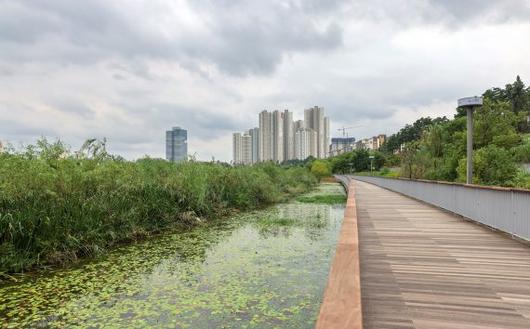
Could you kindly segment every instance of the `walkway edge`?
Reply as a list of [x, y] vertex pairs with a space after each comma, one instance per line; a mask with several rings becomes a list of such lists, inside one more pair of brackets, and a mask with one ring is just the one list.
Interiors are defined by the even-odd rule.
[[327, 285], [316, 325], [316, 329], [340, 329], [344, 328], [355, 329], [363, 329], [362, 316], [361, 297], [360, 274], [359, 251], [359, 245], [356, 202], [355, 197], [355, 187], [352, 179], [348, 184], [348, 195], [344, 218], [333, 262], [331, 267]]

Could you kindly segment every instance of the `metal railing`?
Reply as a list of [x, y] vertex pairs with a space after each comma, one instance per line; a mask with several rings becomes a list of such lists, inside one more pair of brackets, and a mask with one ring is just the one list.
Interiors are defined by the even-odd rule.
[[[373, 184], [431, 204], [480, 223], [510, 234], [522, 239], [530, 241], [530, 191], [526, 190], [472, 185], [420, 180], [397, 179], [366, 176], [347, 176], [353, 179]], [[344, 175], [340, 179], [344, 179]]]

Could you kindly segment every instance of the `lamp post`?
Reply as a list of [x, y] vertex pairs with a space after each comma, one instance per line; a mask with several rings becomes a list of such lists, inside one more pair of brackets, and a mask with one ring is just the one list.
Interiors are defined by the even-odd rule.
[[369, 159], [371, 160], [370, 168], [371, 176], [373, 176], [373, 163], [374, 157], [372, 154], [370, 157], [369, 155]]
[[466, 184], [472, 184], [473, 172], [473, 112], [475, 107], [483, 105], [483, 98], [475, 96], [471, 97], [462, 98], [458, 100], [458, 107], [466, 108], [467, 120], [467, 163]]

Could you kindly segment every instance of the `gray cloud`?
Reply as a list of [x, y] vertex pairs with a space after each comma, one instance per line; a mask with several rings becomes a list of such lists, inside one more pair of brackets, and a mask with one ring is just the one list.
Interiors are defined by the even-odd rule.
[[469, 23], [476, 23], [499, 22], [527, 20], [530, 14], [530, 1], [526, 0], [509, 0], [505, 1], [493, 0], [469, 0], [465, 1], [453, 0], [430, 0], [434, 8], [440, 10], [440, 14], [452, 23], [460, 26], [462, 22]]
[[342, 30], [337, 23], [319, 22], [318, 14], [299, 6], [282, 6], [280, 1], [264, 5], [259, 2], [190, 1], [189, 5], [195, 10], [197, 20], [201, 18], [200, 31], [187, 22], [179, 21], [178, 11], [172, 15], [171, 10], [177, 11], [184, 8], [173, 8], [160, 1], [149, 1], [149, 5], [164, 12], [158, 12], [168, 22], [167, 26], [160, 26], [155, 17], [142, 16], [143, 3], [129, 4], [138, 16], [131, 15], [116, 3], [95, 0], [76, 5], [64, 0], [51, 1], [5, 2], [0, 3], [0, 45], [8, 49], [7, 56], [13, 62], [56, 61], [62, 63], [87, 64], [114, 56], [124, 59], [140, 58], [177, 61], [182, 62], [183, 66], [197, 68], [201, 63], [212, 64], [225, 73], [237, 75], [256, 74], [270, 74], [287, 53], [313, 50], [324, 51], [335, 49], [342, 44]]
[[367, 127], [356, 131], [357, 136], [388, 132], [421, 115], [440, 115], [452, 112], [455, 98], [511, 82], [518, 73], [527, 81], [530, 77], [530, 47], [525, 42], [530, 32], [530, 0], [467, 0], [370, 0], [307, 0], [237, 1], [221, 0], [150, 0], [130, 2], [100, 0], [73, 2], [68, 0], [30, 1], [0, 0], [0, 140], [32, 142], [41, 135], [63, 138], [75, 147], [88, 137], [107, 137], [114, 150], [130, 158], [148, 154], [163, 157], [163, 134], [166, 129], [178, 125], [189, 129], [191, 150], [206, 158], [212, 155], [225, 160], [230, 158], [230, 133], [257, 126], [257, 113], [263, 109], [292, 109], [300, 115], [304, 107], [323, 105], [335, 125], [362, 123]]

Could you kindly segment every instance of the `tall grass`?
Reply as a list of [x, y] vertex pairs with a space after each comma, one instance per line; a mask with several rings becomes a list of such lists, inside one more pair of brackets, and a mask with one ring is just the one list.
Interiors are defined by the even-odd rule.
[[175, 164], [162, 160], [146, 158], [133, 162], [110, 156], [105, 153], [88, 155], [72, 154], [59, 142], [49, 144], [45, 140], [20, 152], [0, 153], [0, 273], [19, 272], [32, 267], [67, 262], [80, 257], [102, 253], [115, 244], [169, 229], [178, 226], [190, 226], [202, 220], [225, 214], [235, 209], [244, 210], [260, 207], [306, 191], [316, 184], [316, 179], [304, 168], [281, 168], [273, 164], [264, 164], [251, 167], [231, 167], [221, 164], [190, 162]]

